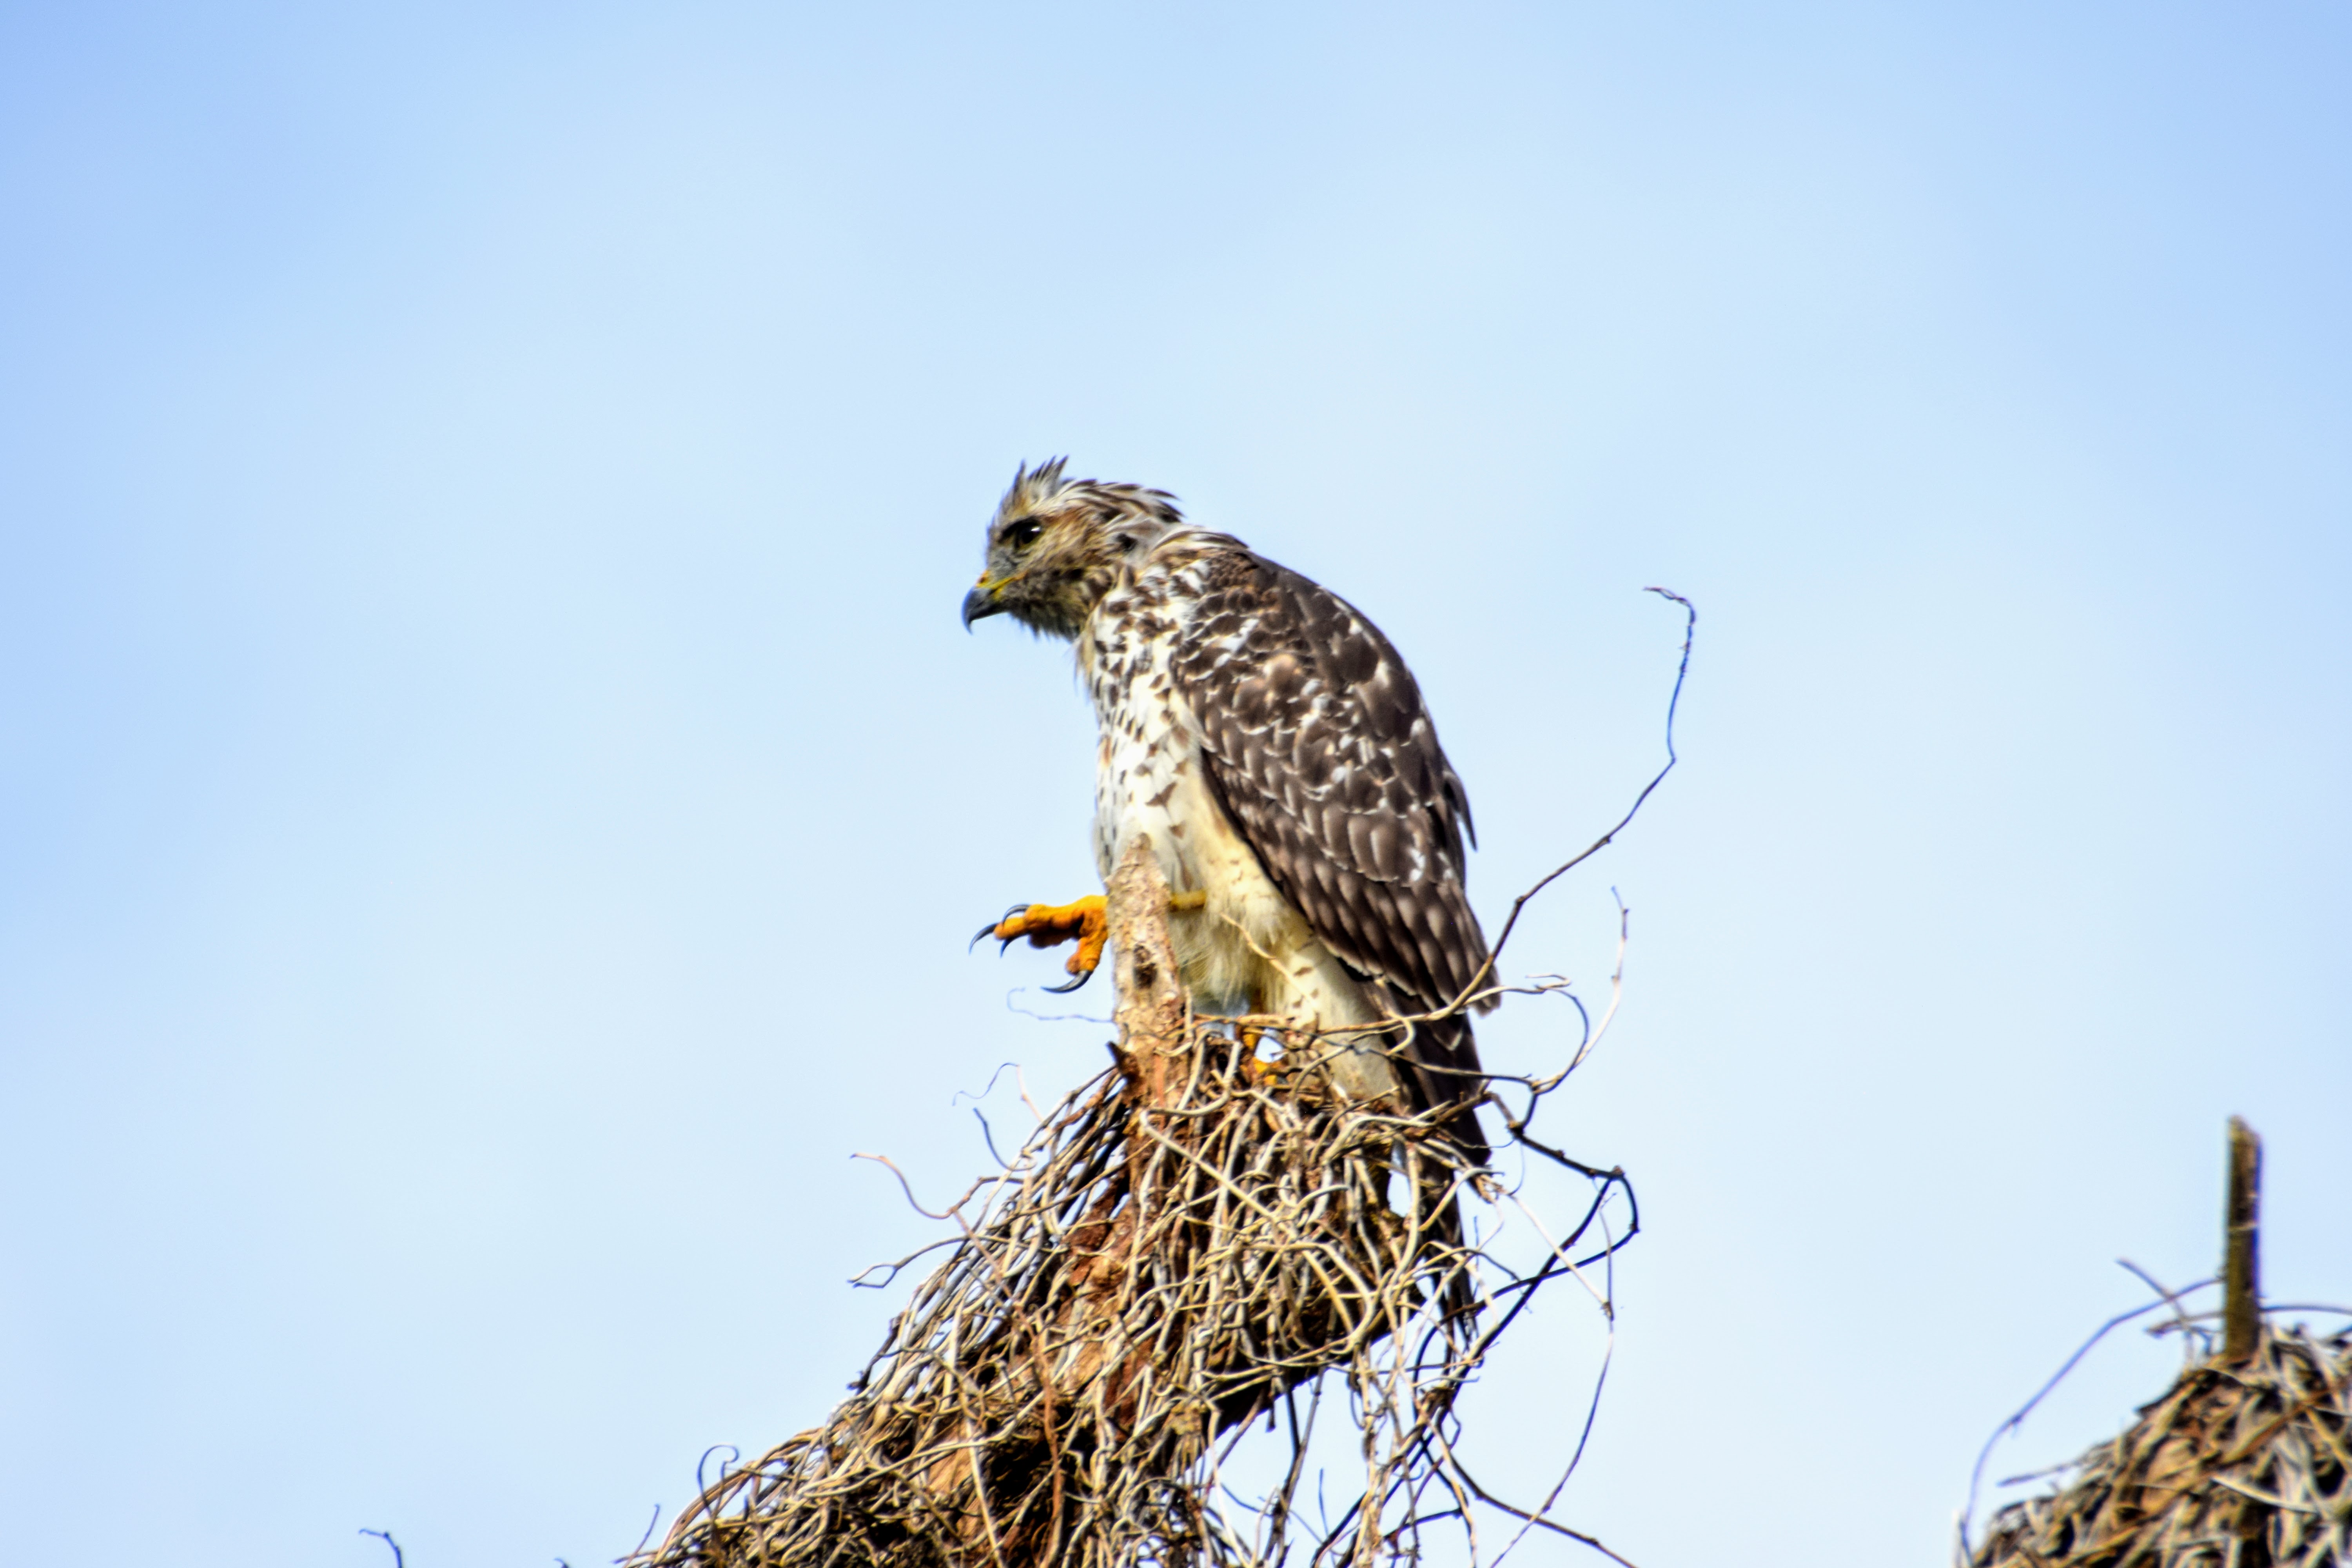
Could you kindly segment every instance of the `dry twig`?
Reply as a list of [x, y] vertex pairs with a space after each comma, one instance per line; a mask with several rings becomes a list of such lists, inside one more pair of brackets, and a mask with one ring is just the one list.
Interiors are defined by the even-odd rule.
[[[921, 1286], [846, 1401], [827, 1423], [710, 1485], [641, 1568], [823, 1564], [1046, 1564], [1366, 1563], [1414, 1553], [1420, 1532], [1450, 1517], [1470, 1539], [1469, 1504], [1486, 1494], [1454, 1460], [1454, 1398], [1544, 1283], [1576, 1271], [1622, 1173], [1599, 1173], [1592, 1204], [1539, 1269], [1491, 1290], [1484, 1315], [1442, 1305], [1477, 1279], [1455, 1207], [1473, 1177], [1435, 1117], [1338, 1099], [1305, 1067], [1268, 1075], [1229, 1021], [1192, 1016], [1176, 982], [1157, 866], [1138, 855], [1112, 884], [1119, 985], [1118, 1065], [1063, 1104], [995, 1179], [946, 1264]], [[1330, 1520], [1308, 1524], [1307, 1450], [1321, 1373], [1342, 1373], [1365, 1467], [1359, 1495]], [[1288, 1422], [1292, 1460], [1263, 1497], [1238, 1501], [1219, 1484], [1227, 1453], [1251, 1420], [1270, 1415]], [[1539, 1512], [1496, 1506], [1572, 1534]]]

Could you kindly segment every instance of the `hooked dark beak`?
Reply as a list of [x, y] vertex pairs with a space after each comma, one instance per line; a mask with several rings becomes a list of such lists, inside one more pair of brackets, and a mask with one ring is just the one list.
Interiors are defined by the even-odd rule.
[[1005, 610], [992, 589], [976, 585], [964, 597], [961, 607], [961, 617], [964, 626], [968, 631], [974, 621], [1002, 613]]

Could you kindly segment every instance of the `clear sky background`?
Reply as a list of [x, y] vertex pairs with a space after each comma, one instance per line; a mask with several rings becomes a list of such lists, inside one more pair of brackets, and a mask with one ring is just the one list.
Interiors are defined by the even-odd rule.
[[[1060, 648], [955, 616], [993, 501], [1023, 458], [1151, 485], [1363, 606], [1415, 665], [1478, 813], [1471, 890], [1485, 914], [1608, 825], [1654, 764], [1680, 623], [1643, 586], [1675, 586], [1702, 610], [1676, 772], [1622, 844], [1545, 897], [1512, 959], [1605, 988], [1619, 889], [1634, 913], [1623, 1015], [1554, 1131], [1637, 1180], [1648, 1230], [1622, 1261], [1617, 1359], [1591, 1455], [1562, 1511], [1643, 1565], [1939, 1563], [1978, 1445], [2100, 1320], [2145, 1298], [2115, 1258], [2185, 1282], [2217, 1257], [2223, 1118], [2243, 1112], [2269, 1139], [2268, 1282], [2281, 1300], [2352, 1299], [2352, 1045], [2346, 1022], [2352, 787], [2352, 16], [2340, 4], [1186, 6], [389, 5], [13, 4], [0, 13], [0, 1558], [376, 1565], [389, 1527], [418, 1568], [609, 1561], [685, 1499], [707, 1445], [759, 1450], [824, 1415], [894, 1306], [845, 1279], [939, 1233], [857, 1150], [892, 1153], [934, 1203], [985, 1167], [969, 1101], [1003, 1061], [1058, 1093], [1102, 1063], [1100, 1026], [1024, 1017], [1054, 960], [964, 946], [1005, 903], [1089, 889], [1090, 721]], [[1486, 1451], [1515, 1484], [1564, 1457], [1597, 1357], [1592, 1312], [1562, 1294], [1473, 1398]], [[2103, 1348], [1994, 1472], [2063, 1458], [2160, 1391], [2177, 1352], [2143, 1340]], [[1522, 1004], [1483, 1028], [1499, 1067], [1557, 1063], [1560, 1018]]]

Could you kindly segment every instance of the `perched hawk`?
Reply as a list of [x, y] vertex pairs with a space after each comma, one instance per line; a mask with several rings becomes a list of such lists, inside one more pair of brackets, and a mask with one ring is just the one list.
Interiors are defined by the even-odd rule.
[[[1018, 472], [987, 531], [986, 570], [962, 604], [964, 622], [1006, 613], [1035, 630], [1071, 639], [1100, 725], [1095, 847], [1106, 880], [1137, 835], [1146, 835], [1172, 893], [1171, 934], [1188, 993], [1203, 1014], [1277, 1016], [1319, 1032], [1340, 1090], [1366, 1100], [1401, 1092], [1416, 1109], [1458, 1104], [1448, 1127], [1466, 1154], [1482, 1163], [1488, 1150], [1472, 1107], [1484, 1088], [1468, 1017], [1350, 1035], [1347, 1027], [1446, 1008], [1478, 977], [1488, 949], [1464, 890], [1465, 837], [1475, 839], [1464, 787], [1444, 755], [1413, 677], [1380, 630], [1339, 597], [1228, 536], [1189, 526], [1165, 491], [1064, 478], [1060, 460]], [[1100, 898], [1017, 910], [982, 934], [1082, 942], [1068, 968], [1083, 981], [1102, 951], [1102, 904]]]

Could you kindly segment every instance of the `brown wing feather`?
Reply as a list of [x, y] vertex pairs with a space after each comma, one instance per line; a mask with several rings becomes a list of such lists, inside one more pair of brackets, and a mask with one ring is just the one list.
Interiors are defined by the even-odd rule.
[[[1409, 1009], [1444, 1006], [1471, 983], [1486, 958], [1486, 945], [1464, 889], [1465, 837], [1475, 839], [1465, 793], [1442, 749], [1413, 677], [1377, 627], [1338, 596], [1297, 574], [1238, 549], [1216, 556], [1170, 665], [1199, 725], [1212, 785], [1277, 888], [1298, 908], [1318, 937], [1349, 965], [1382, 982]], [[1424, 1065], [1475, 1073], [1478, 1060], [1466, 1018], [1418, 1030], [1410, 1053]], [[1475, 1080], [1418, 1073], [1423, 1104], [1475, 1092]], [[1474, 1123], [1464, 1142], [1484, 1148]]]

